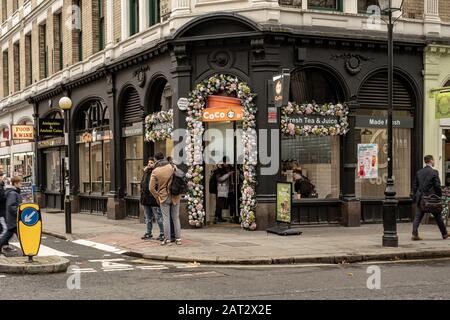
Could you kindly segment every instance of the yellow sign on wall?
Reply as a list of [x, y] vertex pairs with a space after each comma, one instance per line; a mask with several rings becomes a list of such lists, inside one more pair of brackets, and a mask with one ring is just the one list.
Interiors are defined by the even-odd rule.
[[450, 118], [450, 92], [441, 92], [436, 95], [436, 117], [437, 119]]
[[41, 243], [42, 231], [42, 219], [39, 206], [35, 204], [23, 204], [19, 206], [17, 218], [18, 234], [19, 240], [24, 256], [32, 257], [38, 255]]

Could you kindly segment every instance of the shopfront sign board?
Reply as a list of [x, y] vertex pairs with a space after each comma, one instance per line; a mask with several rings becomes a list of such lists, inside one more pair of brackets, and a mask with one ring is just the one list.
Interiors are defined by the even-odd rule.
[[313, 126], [333, 126], [339, 124], [339, 117], [335, 116], [310, 115], [289, 115], [288, 118], [288, 122], [301, 126], [308, 126], [306, 125]]
[[32, 125], [13, 125], [11, 126], [12, 130], [12, 138], [13, 140], [30, 141], [34, 140], [34, 126]]
[[[386, 117], [368, 116], [355, 116], [355, 128], [387, 128], [388, 120]], [[393, 117], [393, 128], [403, 128], [410, 129], [414, 128], [414, 117]]]
[[378, 162], [378, 144], [358, 144], [358, 177], [364, 179], [374, 179], [378, 178], [378, 167], [379, 169]]
[[269, 107], [268, 110], [268, 123], [273, 124], [277, 124], [278, 122], [278, 117], [277, 108], [273, 107]]
[[135, 125], [128, 127], [126, 127], [122, 129], [122, 136], [125, 137], [129, 137], [143, 135], [143, 127], [142, 123], [137, 124], [139, 125]]
[[43, 140], [38, 142], [38, 147], [39, 149], [46, 148], [62, 146], [66, 145], [65, 144], [65, 139], [62, 137], [57, 137], [59, 138], [54, 138]]
[[39, 119], [39, 129], [38, 133], [40, 137], [51, 136], [64, 136], [64, 120], [62, 119]]
[[439, 119], [450, 118], [450, 92], [441, 92], [436, 95], [435, 101], [436, 99], [436, 118]]
[[292, 183], [288, 182], [277, 182], [276, 206], [276, 222], [282, 223], [291, 224], [292, 220]]
[[287, 106], [289, 101], [290, 83], [290, 74], [287, 70], [282, 73], [283, 74], [276, 75], [273, 77], [273, 81], [272, 86], [275, 107], [280, 108], [284, 106]]
[[244, 116], [244, 109], [241, 107], [222, 107], [218, 108], [217, 107], [213, 108], [207, 108], [203, 110], [202, 114], [202, 118], [203, 122], [217, 122], [238, 121], [242, 121]]

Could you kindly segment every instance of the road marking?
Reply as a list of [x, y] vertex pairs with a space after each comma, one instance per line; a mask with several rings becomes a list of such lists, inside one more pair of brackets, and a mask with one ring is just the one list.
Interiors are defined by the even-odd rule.
[[0, 275], [0, 278], [6, 278], [6, 276], [4, 275]]
[[67, 273], [73, 274], [86, 273], [95, 273], [98, 271], [92, 268], [80, 268], [78, 269], [74, 268], [74, 269]]
[[112, 246], [94, 242], [92, 241], [81, 239], [73, 241], [73, 243], [74, 243], [85, 246], [90, 247], [103, 251], [119, 254], [125, 253], [126, 251], [127, 250], [122, 250], [118, 248]]
[[132, 268], [126, 268], [118, 269], [120, 268], [115, 268], [113, 269], [103, 269], [104, 272], [108, 272], [123, 271], [132, 271], [136, 269]]
[[197, 276], [212, 275], [221, 275], [214, 271], [208, 271], [206, 272], [189, 273], [179, 274], [175, 274], [172, 276], [177, 277], [193, 277]]
[[[78, 257], [61, 251], [56, 250], [41, 244], [38, 256], [41, 257], [51, 256], [68, 257]], [[11, 243], [11, 245], [12, 245], [20, 249], [21, 249], [20, 244], [18, 243]]]
[[164, 266], [140, 266], [136, 267], [137, 269], [144, 270], [165, 270], [169, 269], [168, 267]]

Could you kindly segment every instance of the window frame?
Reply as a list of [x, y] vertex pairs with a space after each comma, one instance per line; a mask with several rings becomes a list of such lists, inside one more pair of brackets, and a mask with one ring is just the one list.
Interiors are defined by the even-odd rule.
[[336, 2], [336, 7], [338, 8], [329, 8], [317, 6], [314, 6], [309, 4], [309, 0], [306, 0], [304, 1], [308, 1], [307, 7], [308, 5], [308, 11], [309, 9], [314, 10], [326, 11], [337, 12], [343, 12], [343, 1], [345, 0], [335, 0]]

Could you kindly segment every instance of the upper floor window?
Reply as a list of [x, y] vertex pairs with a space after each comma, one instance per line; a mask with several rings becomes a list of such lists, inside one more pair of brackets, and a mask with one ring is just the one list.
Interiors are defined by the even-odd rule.
[[331, 10], [342, 11], [343, 7], [343, 0], [308, 0], [308, 8], [311, 9]]
[[13, 0], [13, 12], [16, 12], [18, 9], [19, 5], [18, 0]]
[[378, 12], [380, 10], [379, 7], [379, 0], [358, 0], [358, 12], [361, 13], [368, 13], [370, 14]]
[[129, 0], [129, 22], [130, 24], [129, 29], [130, 33], [129, 31], [130, 36], [131, 36], [139, 32], [139, 1], [137, 0]]
[[6, 21], [7, 17], [7, 2], [9, 1], [5, 0], [2, 0], [2, 22]]
[[105, 10], [104, 3], [105, 5], [104, 0], [98, 0], [98, 30], [99, 34], [98, 37], [99, 47], [99, 51], [103, 50], [105, 46], [105, 21], [104, 8]]
[[156, 24], [160, 22], [160, 0], [148, 0], [148, 4], [149, 12], [148, 11], [149, 17], [149, 26], [151, 26]]

